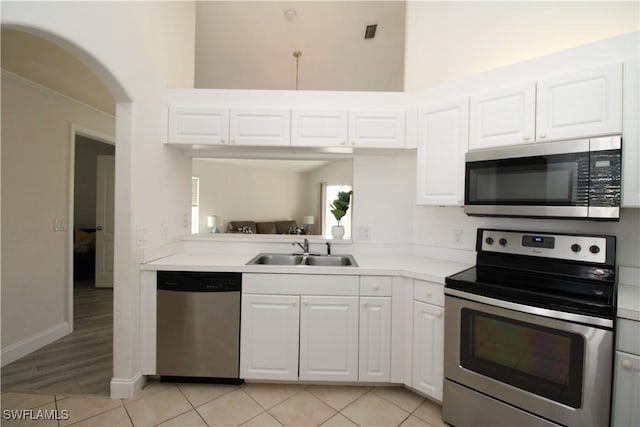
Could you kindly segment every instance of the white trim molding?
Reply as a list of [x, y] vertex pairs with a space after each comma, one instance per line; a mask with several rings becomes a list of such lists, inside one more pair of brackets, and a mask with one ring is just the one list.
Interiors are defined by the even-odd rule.
[[117, 378], [113, 377], [110, 384], [111, 396], [112, 399], [127, 399], [131, 398], [136, 394], [141, 391], [146, 381], [146, 377], [141, 372], [137, 372], [132, 378]]
[[3, 367], [61, 338], [65, 336], [71, 332], [71, 325], [66, 321], [43, 330], [33, 335], [8, 346], [1, 350], [1, 366]]

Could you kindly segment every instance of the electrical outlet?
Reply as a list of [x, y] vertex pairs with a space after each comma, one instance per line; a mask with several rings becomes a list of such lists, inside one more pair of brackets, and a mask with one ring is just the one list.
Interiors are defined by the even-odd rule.
[[358, 241], [359, 240], [371, 240], [371, 226], [367, 225], [366, 226], [362, 226], [358, 227], [357, 234]]
[[136, 229], [136, 242], [138, 246], [143, 246], [147, 244], [147, 229], [144, 227], [140, 227]]
[[163, 224], [165, 223], [161, 224], [161, 239], [163, 240], [167, 240], [168, 236], [168, 228], [167, 224]]
[[463, 245], [463, 230], [461, 229], [454, 229], [453, 232], [453, 244], [459, 246]]
[[184, 228], [188, 228], [189, 226], [189, 218], [188, 214], [185, 213], [183, 217], [183, 226]]

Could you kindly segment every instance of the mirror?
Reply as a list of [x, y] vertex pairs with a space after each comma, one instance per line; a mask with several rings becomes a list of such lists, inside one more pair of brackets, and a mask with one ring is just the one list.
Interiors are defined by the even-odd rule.
[[[284, 160], [193, 158], [192, 163], [192, 233], [210, 233], [216, 228], [221, 233], [268, 234], [302, 234], [331, 238], [331, 227], [337, 223], [328, 206], [335, 198], [337, 191], [349, 191], [353, 184], [353, 163], [351, 159], [311, 160]], [[351, 207], [341, 222], [345, 229], [345, 238], [351, 238]]]

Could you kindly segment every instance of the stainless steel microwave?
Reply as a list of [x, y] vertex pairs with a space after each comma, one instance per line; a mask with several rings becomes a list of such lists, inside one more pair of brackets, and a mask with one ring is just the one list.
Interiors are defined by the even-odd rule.
[[539, 143], [467, 152], [465, 159], [465, 199], [464, 210], [467, 215], [490, 216], [575, 218], [607, 220], [619, 220], [621, 193], [621, 136]]

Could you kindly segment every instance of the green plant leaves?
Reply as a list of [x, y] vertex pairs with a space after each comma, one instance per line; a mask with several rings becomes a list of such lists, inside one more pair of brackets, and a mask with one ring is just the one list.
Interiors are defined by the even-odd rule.
[[332, 208], [331, 212], [334, 216], [338, 222], [338, 226], [340, 224], [340, 220], [345, 216], [349, 208], [350, 201], [353, 191], [347, 192], [339, 192], [337, 196], [338, 198], [331, 203], [330, 206]]

